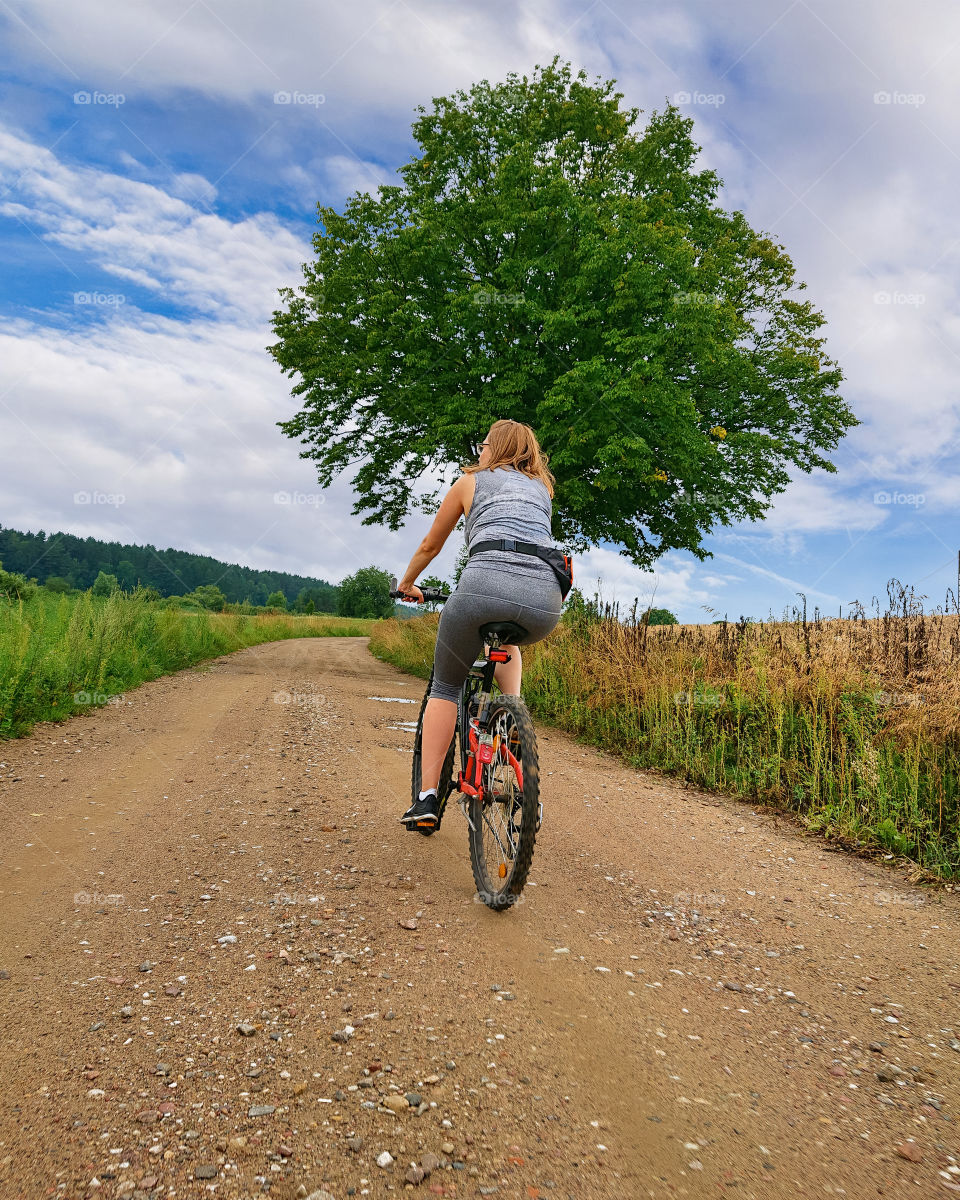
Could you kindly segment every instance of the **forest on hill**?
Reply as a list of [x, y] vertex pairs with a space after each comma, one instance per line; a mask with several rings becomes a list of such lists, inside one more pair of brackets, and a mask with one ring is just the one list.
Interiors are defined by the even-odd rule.
[[49, 586], [51, 579], [64, 590], [90, 588], [101, 572], [115, 577], [122, 589], [129, 590], [139, 585], [155, 589], [162, 597], [185, 595], [204, 585], [217, 585], [229, 602], [249, 602], [254, 605], [264, 605], [271, 594], [282, 592], [290, 609], [301, 608], [311, 599], [314, 611], [336, 613], [338, 588], [326, 581], [280, 571], [260, 570], [173, 548], [158, 549], [151, 545], [140, 546], [63, 533], [21, 532], [0, 526], [0, 562], [6, 571], [21, 573]]

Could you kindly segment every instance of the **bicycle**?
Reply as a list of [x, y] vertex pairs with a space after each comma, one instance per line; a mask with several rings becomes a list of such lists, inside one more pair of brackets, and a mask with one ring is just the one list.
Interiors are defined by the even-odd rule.
[[[457, 802], [469, 826], [470, 856], [478, 897], [494, 911], [503, 912], [518, 902], [530, 870], [536, 836], [542, 823], [542, 805], [539, 799], [539, 767], [535, 730], [526, 704], [520, 696], [493, 694], [495, 666], [511, 657], [500, 645], [522, 641], [529, 632], [513, 621], [486, 622], [477, 630], [490, 649], [487, 658], [479, 657], [467, 675], [458, 702], [457, 725], [442, 767], [438, 785], [439, 813], [436, 825], [415, 831], [430, 837], [440, 826], [450, 794], [458, 792]], [[419, 797], [422, 781], [422, 737], [423, 719], [433, 679], [432, 668], [415, 730], [411, 784], [413, 801]], [[443, 603], [450, 595], [437, 589], [422, 587], [423, 601]], [[454, 764], [459, 743], [459, 769], [454, 779]], [[399, 592], [391, 591], [391, 598], [406, 598]]]

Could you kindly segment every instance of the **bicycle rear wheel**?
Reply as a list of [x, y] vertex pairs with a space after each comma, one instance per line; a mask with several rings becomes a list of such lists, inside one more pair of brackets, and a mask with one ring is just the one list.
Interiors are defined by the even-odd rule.
[[[451, 742], [442, 765], [437, 793], [440, 801], [440, 806], [437, 823], [433, 827], [416, 830], [423, 836], [430, 836], [439, 829], [448, 797], [453, 785], [454, 757], [456, 738], [456, 733]], [[431, 670], [420, 711], [415, 735], [411, 781], [413, 802], [417, 800], [422, 789], [422, 733], [424, 716], [433, 679], [433, 671]]]
[[496, 911], [503, 911], [517, 903], [527, 879], [532, 860], [539, 812], [539, 767], [534, 725], [524, 702], [519, 696], [501, 695], [492, 700], [487, 726], [494, 737], [495, 752], [492, 762], [483, 768], [484, 800], [471, 798], [469, 806], [470, 825], [469, 836], [471, 861], [479, 899]]

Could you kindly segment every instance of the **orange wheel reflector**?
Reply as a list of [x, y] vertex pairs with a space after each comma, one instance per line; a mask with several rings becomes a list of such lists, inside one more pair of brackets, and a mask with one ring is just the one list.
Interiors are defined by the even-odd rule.
[[499, 865], [499, 877], [502, 879], [506, 877], [507, 871], [506, 863], [502, 862]]

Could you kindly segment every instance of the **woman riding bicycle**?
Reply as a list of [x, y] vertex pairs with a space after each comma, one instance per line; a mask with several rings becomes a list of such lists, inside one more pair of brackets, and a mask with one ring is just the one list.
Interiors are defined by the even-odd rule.
[[[470, 556], [454, 592], [444, 605], [437, 635], [433, 682], [423, 720], [422, 747], [422, 791], [400, 821], [422, 828], [428, 821], [436, 825], [440, 804], [437, 791], [442, 765], [455, 731], [459, 692], [483, 644], [478, 628], [487, 622], [512, 621], [529, 631], [524, 644], [540, 641], [554, 629], [561, 615], [562, 589], [553, 568], [540, 556], [515, 550], [481, 549]], [[512, 420], [498, 420], [491, 427], [475, 465], [468, 466], [444, 498], [430, 530], [413, 557], [397, 590], [421, 602], [424, 598], [414, 581], [440, 552], [462, 514], [465, 518], [465, 540], [468, 550], [480, 544], [507, 538], [545, 548], [554, 547], [551, 530], [553, 479], [532, 428]], [[494, 677], [502, 693], [520, 695], [522, 662], [518, 645], [505, 645], [512, 661], [498, 664]]]

